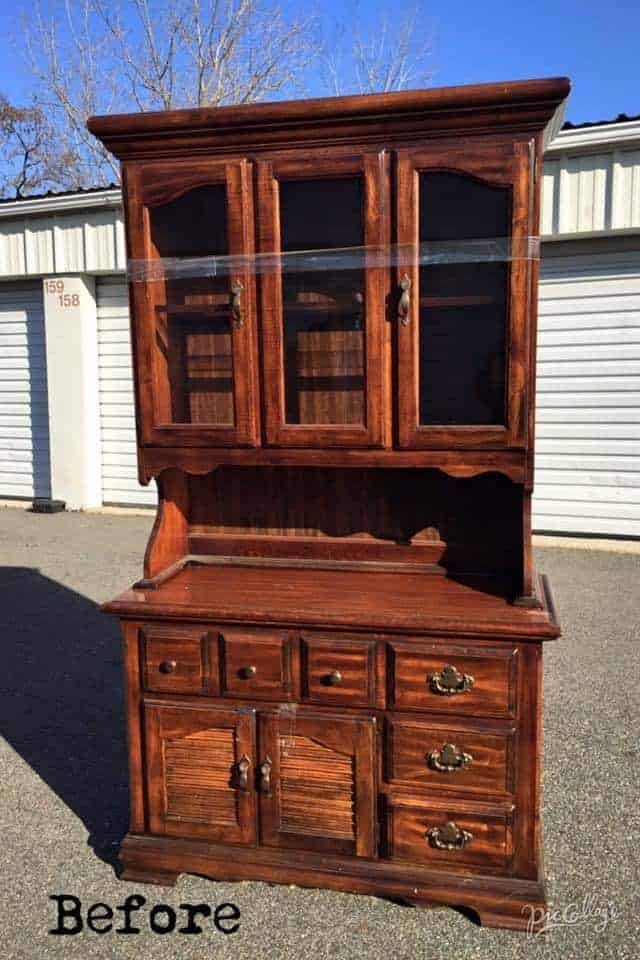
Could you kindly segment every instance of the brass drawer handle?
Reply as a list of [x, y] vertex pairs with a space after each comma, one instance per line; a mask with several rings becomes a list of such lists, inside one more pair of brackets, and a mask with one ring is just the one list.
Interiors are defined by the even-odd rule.
[[243, 322], [241, 299], [241, 295], [244, 289], [243, 285], [240, 281], [236, 281], [231, 288], [231, 313], [236, 326], [241, 327], [244, 321]]
[[405, 274], [401, 279], [399, 284], [401, 292], [398, 308], [398, 312], [402, 325], [408, 325], [410, 321], [410, 301], [411, 279]]
[[257, 673], [257, 669], [255, 665], [250, 665], [240, 668], [239, 672], [239, 676], [244, 679], [249, 679], [255, 677]]
[[428, 677], [430, 689], [434, 692], [441, 695], [453, 695], [465, 692], [471, 689], [474, 683], [474, 677], [466, 674], [462, 675], [453, 665], [447, 665], [440, 671], [432, 674]]
[[267, 797], [271, 797], [271, 783], [270, 778], [272, 766], [272, 759], [267, 755], [260, 767], [260, 791], [263, 796]]
[[237, 764], [236, 788], [241, 791], [246, 792], [248, 791], [248, 776], [250, 765], [250, 760], [245, 753]]
[[454, 745], [450, 743], [445, 743], [441, 749], [432, 750], [427, 757], [428, 766], [432, 769], [441, 772], [451, 772], [463, 770], [465, 767], [470, 766], [473, 760], [473, 756], [461, 751]]
[[332, 686], [336, 686], [341, 684], [343, 680], [343, 677], [340, 671], [335, 670], [325, 676], [324, 681], [326, 685]]
[[430, 845], [436, 849], [445, 850], [457, 850], [463, 848], [472, 841], [473, 837], [472, 833], [463, 829], [459, 828], [455, 822], [449, 821], [443, 827], [435, 826], [428, 830], [427, 837]]
[[174, 660], [165, 660], [160, 663], [158, 667], [159, 672], [163, 674], [172, 674], [176, 669], [178, 663]]

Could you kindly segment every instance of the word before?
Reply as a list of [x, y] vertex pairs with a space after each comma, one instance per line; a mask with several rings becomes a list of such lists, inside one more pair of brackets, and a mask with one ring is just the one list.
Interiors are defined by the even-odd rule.
[[[96, 934], [114, 933], [124, 935], [141, 934], [141, 927], [133, 924], [132, 916], [142, 910], [147, 902], [143, 895], [132, 894], [114, 908], [103, 902], [92, 904], [87, 910], [84, 918], [81, 900], [73, 895], [51, 895], [49, 899], [57, 903], [57, 926], [48, 931], [53, 935], [78, 935], [85, 929]], [[163, 935], [175, 932], [187, 935], [202, 934], [203, 928], [196, 919], [207, 920], [212, 917], [212, 925], [218, 931], [226, 935], [234, 933], [239, 929], [240, 910], [234, 903], [224, 902], [213, 908], [208, 905], [183, 903], [177, 908], [162, 903], [152, 906], [145, 917], [145, 925], [155, 934]], [[114, 915], [116, 924], [121, 921], [122, 925], [114, 927]], [[142, 922], [142, 916], [137, 916], [138, 922]], [[184, 923], [176, 929], [179, 921]], [[183, 912], [179, 918], [178, 911]]]

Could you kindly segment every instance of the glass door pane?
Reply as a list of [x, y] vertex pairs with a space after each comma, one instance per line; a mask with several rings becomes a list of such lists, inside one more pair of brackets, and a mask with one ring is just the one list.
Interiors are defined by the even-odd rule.
[[[168, 263], [163, 296], [155, 301], [157, 345], [166, 358], [169, 382], [171, 422], [177, 424], [200, 424], [218, 427], [232, 427], [235, 421], [234, 400], [234, 372], [229, 278], [224, 272], [219, 276], [191, 276], [175, 279], [172, 263]], [[169, 202], [149, 209], [150, 236], [158, 258], [180, 258], [222, 256], [229, 255], [226, 186], [221, 183], [197, 187]]]
[[419, 348], [418, 371], [420, 425], [504, 425], [506, 421], [506, 364], [509, 286], [509, 264], [505, 261], [466, 259], [469, 254], [455, 247], [456, 243], [486, 238], [507, 238], [510, 232], [510, 193], [509, 189], [450, 172], [432, 171], [419, 173], [419, 240], [428, 257], [431, 249], [437, 260], [440, 249], [444, 260], [462, 255], [466, 262], [447, 262], [422, 265], [419, 272]]
[[[366, 423], [365, 330], [365, 282], [363, 269], [342, 269], [339, 253], [335, 257], [335, 266], [319, 270], [296, 269], [295, 257], [282, 257], [282, 310], [284, 367], [285, 419], [287, 424], [362, 425]], [[328, 179], [282, 181], [279, 186], [281, 249], [285, 255], [303, 251], [331, 251], [364, 246], [364, 193], [362, 176]]]

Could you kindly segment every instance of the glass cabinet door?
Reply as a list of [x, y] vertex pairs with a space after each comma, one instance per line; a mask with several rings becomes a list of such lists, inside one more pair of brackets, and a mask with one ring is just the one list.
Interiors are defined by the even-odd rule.
[[528, 243], [529, 153], [526, 145], [483, 145], [474, 147], [400, 151], [398, 161], [398, 433], [401, 447], [412, 448], [447, 446], [492, 447], [523, 445], [525, 432], [523, 393], [527, 358], [526, 315], [528, 280]]
[[132, 249], [137, 241], [143, 261], [139, 268], [134, 255], [132, 284], [138, 321], [135, 333], [140, 376], [139, 389], [143, 441], [150, 443], [171, 444], [254, 446], [258, 439], [257, 370], [254, 277], [241, 257], [252, 252], [252, 215], [250, 169], [245, 160], [226, 163], [204, 162], [166, 168], [146, 166], [138, 184], [139, 205], [131, 204], [140, 217], [139, 230], [131, 230]]
[[382, 270], [371, 262], [371, 248], [379, 248], [385, 238], [384, 197], [387, 187], [385, 155], [268, 161], [259, 164], [258, 192], [260, 249], [265, 258], [261, 281], [261, 318], [264, 342], [263, 362], [267, 443], [279, 446], [332, 447], [372, 447], [384, 445], [383, 391], [384, 281]]

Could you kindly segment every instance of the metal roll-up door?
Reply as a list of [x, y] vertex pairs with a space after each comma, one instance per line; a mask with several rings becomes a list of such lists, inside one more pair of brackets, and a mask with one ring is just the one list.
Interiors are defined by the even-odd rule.
[[155, 484], [144, 487], [138, 483], [137, 474], [135, 416], [127, 286], [122, 277], [105, 277], [97, 280], [97, 307], [99, 350], [100, 404], [102, 463], [102, 500], [106, 504], [153, 506], [157, 499]]
[[539, 305], [536, 440], [536, 469], [533, 515], [534, 531], [640, 537], [640, 251], [615, 254], [543, 256]]
[[0, 497], [6, 499], [44, 497], [51, 497], [51, 480], [44, 316], [41, 281], [27, 283], [1, 283], [0, 288]]

